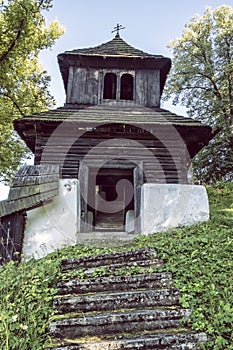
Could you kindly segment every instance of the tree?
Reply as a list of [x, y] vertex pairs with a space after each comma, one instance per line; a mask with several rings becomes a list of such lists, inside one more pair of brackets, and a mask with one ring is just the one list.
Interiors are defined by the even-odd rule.
[[210, 125], [216, 134], [208, 146], [201, 151], [193, 161], [194, 169], [194, 174], [198, 180], [208, 183], [212, 183], [223, 179], [229, 181], [233, 180], [232, 164], [233, 162], [233, 9], [231, 6], [223, 5], [215, 9], [207, 7], [203, 16], [197, 15], [191, 19], [191, 22], [186, 24], [181, 38], [175, 39], [169, 45], [173, 52], [173, 67], [167, 81], [167, 86], [165, 90], [165, 100], [172, 97], [174, 105], [178, 103], [187, 107], [187, 113], [192, 117]]
[[0, 9], [0, 180], [7, 182], [11, 179], [23, 158], [27, 157], [29, 151], [13, 130], [13, 126], [12, 121], [25, 115], [36, 113], [49, 108], [55, 103], [48, 90], [49, 86], [50, 78], [40, 64], [38, 56], [41, 50], [51, 47], [58, 38], [63, 34], [64, 30], [62, 26], [55, 20], [47, 27], [43, 12], [52, 8], [52, 0], [4, 0]]

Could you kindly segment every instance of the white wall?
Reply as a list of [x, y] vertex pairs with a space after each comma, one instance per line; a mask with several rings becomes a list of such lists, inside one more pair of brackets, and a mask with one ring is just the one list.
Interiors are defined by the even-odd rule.
[[182, 226], [188, 226], [200, 222], [207, 221], [209, 218], [209, 206], [207, 193], [204, 186], [171, 184], [152, 184], [148, 183], [143, 185], [142, 190], [141, 218], [142, 224], [142, 234], [148, 234], [163, 231], [167, 229]]
[[[27, 258], [41, 258], [49, 253], [66, 246], [74, 245], [78, 242], [80, 229], [80, 197], [79, 182], [76, 178], [75, 180], [60, 180], [59, 194], [52, 202], [41, 207], [27, 212], [27, 221], [23, 245], [23, 256]], [[142, 234], [149, 234], [180, 226], [192, 225], [198, 222], [207, 221], [209, 218], [209, 208], [207, 192], [204, 186], [171, 184], [153, 184], [147, 183], [142, 186], [141, 209]], [[90, 239], [91, 232], [87, 235]]]
[[0, 183], [0, 201], [7, 199], [8, 197], [10, 187]]
[[77, 231], [79, 227], [79, 224], [77, 220], [77, 216], [79, 208], [79, 181], [75, 179], [73, 180], [60, 180], [59, 187], [59, 195], [53, 199], [51, 203], [42, 205], [42, 207], [31, 210], [27, 212], [27, 219], [25, 233], [23, 243], [23, 248], [22, 253], [24, 257], [28, 258], [32, 257], [36, 258], [41, 258], [49, 253], [66, 246], [75, 245], [77, 240]]

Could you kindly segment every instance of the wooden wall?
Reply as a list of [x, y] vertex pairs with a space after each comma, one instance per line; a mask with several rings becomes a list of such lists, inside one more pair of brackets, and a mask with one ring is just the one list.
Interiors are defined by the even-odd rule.
[[91, 104], [89, 105], [97, 104], [100, 97], [99, 82], [102, 80], [101, 71], [91, 68], [79, 68], [70, 66], [69, 71], [69, 77], [68, 81], [67, 94], [66, 103], [73, 104]]
[[160, 96], [161, 98], [160, 89], [160, 74], [159, 70], [154, 70], [145, 69], [141, 70], [137, 70], [135, 76], [135, 102], [140, 105], [150, 107], [159, 107], [160, 105]]
[[134, 78], [134, 97], [133, 101], [139, 105], [151, 107], [160, 107], [160, 74], [159, 70], [144, 69], [142, 70], [112, 69], [92, 68], [71, 66], [69, 69], [69, 74], [66, 103], [68, 104], [93, 105], [101, 103], [103, 101], [103, 91], [104, 77], [106, 73], [115, 73], [117, 76], [117, 100], [120, 100], [120, 79], [122, 75], [127, 73], [132, 75]]
[[22, 244], [24, 232], [25, 222], [25, 212], [18, 212], [11, 215], [5, 216], [0, 218], [0, 264], [6, 263], [11, 260], [15, 261], [19, 261], [21, 256]]
[[[104, 131], [97, 130], [88, 132], [71, 144], [71, 139], [75, 140], [75, 136], [70, 134], [73, 132], [67, 130], [67, 135], [64, 129], [62, 134], [49, 139], [47, 135], [39, 134], [36, 150], [35, 164], [55, 164], [60, 165], [63, 178], [77, 178], [79, 169], [80, 160], [84, 159], [95, 167], [99, 167], [103, 161], [107, 162], [110, 160], [115, 159], [116, 168], [121, 166], [121, 161], [129, 160], [137, 164], [142, 160], [144, 165], [145, 182], [158, 183], [187, 183], [187, 154], [182, 141], [172, 139], [172, 135], [168, 135], [166, 129], [163, 130], [163, 139], [167, 140], [165, 145], [151, 134], [144, 132], [138, 132], [142, 129], [121, 132], [116, 128], [114, 134], [114, 128], [106, 127]], [[118, 139], [117, 144], [112, 144], [114, 137]]]

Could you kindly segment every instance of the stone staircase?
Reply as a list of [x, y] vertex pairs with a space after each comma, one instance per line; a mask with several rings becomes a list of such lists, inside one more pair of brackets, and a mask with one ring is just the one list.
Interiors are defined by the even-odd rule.
[[95, 230], [115, 231], [124, 231], [124, 210], [112, 213], [98, 212], [96, 216], [95, 225]]
[[[85, 258], [64, 260], [62, 264], [62, 271], [66, 274], [70, 272], [80, 271], [84, 273], [83, 279], [77, 278], [70, 278], [59, 281], [58, 286], [58, 295], [53, 302], [58, 314], [50, 324], [50, 335], [55, 341], [53, 349], [60, 350], [105, 350], [134, 349], [168, 349], [181, 350], [199, 349], [199, 344], [206, 341], [206, 335], [202, 333], [196, 334], [186, 327], [191, 311], [182, 308], [179, 302], [180, 294], [178, 290], [172, 287], [172, 275], [168, 272], [156, 272], [156, 268], [162, 266], [163, 262], [155, 256], [157, 252], [153, 249], [140, 250], [94, 256]], [[92, 277], [96, 275], [100, 275], [100, 271], [106, 276]], [[133, 270], [138, 273], [130, 275]]]

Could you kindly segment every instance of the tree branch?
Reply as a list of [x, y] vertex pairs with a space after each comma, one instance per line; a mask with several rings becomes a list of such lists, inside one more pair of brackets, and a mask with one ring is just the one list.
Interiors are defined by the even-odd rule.
[[6, 58], [16, 45], [19, 40], [21, 36], [24, 24], [24, 20], [21, 20], [20, 22], [19, 29], [18, 29], [15, 37], [11, 42], [7, 50], [4, 52], [3, 53], [0, 57], [0, 63], [6, 59]]
[[0, 95], [1, 95], [9, 99], [10, 99], [13, 104], [24, 118], [25, 115], [18, 104], [9, 94], [5, 93], [0, 93]]

